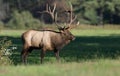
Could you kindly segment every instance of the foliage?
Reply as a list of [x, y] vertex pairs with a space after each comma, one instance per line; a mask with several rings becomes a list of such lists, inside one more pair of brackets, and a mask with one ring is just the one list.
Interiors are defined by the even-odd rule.
[[26, 11], [21, 12], [15, 11], [14, 11], [12, 15], [12, 17], [8, 23], [7, 24], [8, 27], [15, 29], [20, 29], [33, 28], [38, 28], [42, 26], [42, 23], [38, 20], [34, 18], [33, 17], [30, 12]]
[[12, 54], [12, 49], [9, 49], [10, 45], [12, 44], [10, 40], [8, 40], [5, 38], [3, 39], [1, 39], [0, 42], [0, 65], [8, 65], [12, 64], [12, 59], [11, 61], [10, 57]]
[[[81, 20], [82, 17], [84, 20], [87, 20], [91, 23], [89, 24], [97, 24], [95, 23], [99, 24], [100, 22], [105, 23], [114, 23], [119, 24], [119, 22], [120, 16], [117, 14], [120, 13], [120, 11], [118, 12], [118, 11], [120, 7], [119, 4], [120, 6], [120, 1], [118, 0], [86, 0], [84, 1], [80, 0], [82, 1], [77, 0], [78, 2], [74, 4], [73, 2], [74, 6], [75, 4], [74, 8], [77, 10], [75, 10], [76, 14], [78, 14]], [[86, 17], [86, 13], [88, 14]], [[90, 15], [93, 14], [92, 16]], [[82, 21], [81, 22], [82, 24]]]
[[[71, 2], [74, 8], [74, 11], [77, 16], [77, 17], [81, 24], [83, 23], [92, 24], [98, 24], [102, 23], [111, 24], [120, 24], [119, 19], [120, 21], [120, 1], [118, 0], [66, 0], [66, 4], [69, 4]], [[39, 0], [33, 1], [35, 0], [5, 0], [1, 3], [1, 7], [2, 6], [7, 4], [9, 9], [9, 10], [5, 12], [7, 12], [9, 16], [8, 16], [6, 16], [10, 18], [10, 21], [8, 19], [8, 24], [10, 23], [10, 27], [15, 28], [16, 28], [17, 24], [19, 24], [17, 25], [21, 27], [19, 28], [29, 28], [29, 26], [33, 28], [34, 27], [36, 27], [35, 25], [38, 25], [39, 21], [40, 20], [35, 19], [34, 21], [33, 17], [31, 18], [30, 16], [33, 16], [31, 15], [38, 17], [40, 15], [36, 15], [36, 9], [34, 8], [37, 8], [37, 12], [39, 10], [40, 6], [42, 6], [43, 2], [44, 4], [46, 0]], [[19, 10], [17, 11], [18, 15], [17, 15], [20, 19], [20, 20], [22, 23], [17, 23], [19, 22], [15, 21], [16, 19], [19, 20], [15, 17], [13, 17], [14, 14], [15, 16], [15, 11], [15, 10]], [[27, 11], [31, 12], [31, 11], [33, 12], [32, 15], [30, 14], [31, 13], [26, 13], [29, 15], [26, 15], [22, 13], [24, 12], [29, 12]], [[47, 0], [48, 1], [53, 2], [57, 0], [55, 0]], [[21, 20], [25, 20], [23, 18], [21, 18], [25, 16], [27, 18], [25, 18], [26, 20], [24, 21]], [[8, 12], [10, 11], [14, 11], [14, 12]], [[61, 0], [59, 1], [63, 1], [65, 0]], [[65, 7], [64, 5], [62, 8]], [[4, 14], [3, 12], [0, 13]], [[29, 20], [30, 21], [25, 21], [27, 20]], [[10, 15], [12, 14], [12, 15], [11, 17]], [[61, 5], [60, 3], [59, 5]], [[43, 7], [42, 9], [44, 9]], [[34, 22], [34, 26], [33, 25]], [[18, 12], [19, 11], [21, 12]], [[24, 25], [21, 25], [22, 24]]]
[[4, 24], [1, 20], [0, 23], [0, 30], [4, 28]]
[[6, 19], [8, 17], [8, 13], [11, 13], [7, 11], [9, 11], [8, 3], [4, 3], [3, 0], [0, 0], [0, 21]]

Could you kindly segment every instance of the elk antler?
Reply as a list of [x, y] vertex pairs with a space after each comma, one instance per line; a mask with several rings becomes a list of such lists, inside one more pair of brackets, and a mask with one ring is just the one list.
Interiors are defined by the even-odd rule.
[[55, 20], [55, 23], [58, 29], [60, 29], [63, 27], [59, 26], [59, 23], [58, 25], [56, 19], [57, 21], [57, 12], [56, 12], [54, 20]]
[[[76, 15], [73, 19], [73, 8], [71, 4], [70, 6], [70, 12], [69, 10], [70, 16], [70, 20], [69, 24], [65, 23], [65, 25], [69, 25], [67, 27], [63, 26], [64, 27], [60, 27], [56, 22], [57, 18], [57, 12], [55, 15], [55, 22], [57, 26], [59, 29], [66, 28], [72, 28], [71, 25], [76, 19], [77, 17]], [[78, 21], [77, 26], [79, 23]]]
[[[57, 12], [55, 12], [56, 8], [56, 4], [55, 3], [53, 8], [52, 10], [50, 6], [47, 5], [49, 4], [46, 4], [46, 10], [38, 13], [46, 13], [50, 14], [56, 25], [59, 30], [63, 28], [67, 28], [64, 26], [65, 27], [61, 27], [58, 23], [57, 25]], [[76, 20], [77, 16], [76, 15], [73, 19], [73, 8], [71, 3], [70, 5], [70, 9], [69, 14], [70, 12], [70, 18], [69, 16], [70, 20], [70, 21], [67, 25], [67, 23], [64, 24], [68, 26], [66, 27], [69, 28], [71, 28], [71, 24]], [[77, 26], [79, 23], [78, 21]]]
[[[56, 26], [57, 24], [58, 29], [68, 28], [72, 28], [74, 27], [70, 25], [76, 20], [77, 16], [75, 15], [74, 19], [73, 16], [73, 8], [71, 3], [70, 8], [70, 20], [69, 24], [65, 23], [65, 25], [69, 25], [67, 27], [63, 26], [64, 27], [59, 26], [59, 23], [58, 25], [56, 19], [57, 21], [57, 13], [56, 11], [54, 19], [55, 21]], [[78, 21], [76, 25], [79, 25], [79, 21]]]
[[50, 14], [53, 20], [54, 20], [54, 15], [56, 7], [56, 4], [54, 4], [53, 11], [50, 6], [49, 7], [47, 3], [46, 6], [46, 10], [39, 13], [46, 13]]
[[[73, 7], [71, 3], [70, 5], [70, 9], [69, 14], [70, 12], [70, 18], [69, 16], [70, 20], [70, 21], [67, 25], [66, 23], [67, 27], [67, 28], [71, 29], [77, 26], [71, 26], [72, 23], [76, 20], [77, 16], [75, 15], [73, 18]], [[79, 25], [79, 21], [75, 24], [78, 25]]]
[[70, 5], [70, 24], [69, 22], [68, 27], [70, 27], [72, 23], [76, 20], [77, 16], [75, 15], [74, 19], [73, 16], [73, 8], [71, 4]]
[[52, 10], [50, 6], [47, 5], [49, 4], [46, 4], [46, 10], [38, 13], [47, 13], [51, 15], [51, 16], [58, 28], [58, 29], [62, 28], [57, 24], [56, 20], [57, 22], [57, 13], [55, 13], [56, 8], [56, 4], [55, 3]]

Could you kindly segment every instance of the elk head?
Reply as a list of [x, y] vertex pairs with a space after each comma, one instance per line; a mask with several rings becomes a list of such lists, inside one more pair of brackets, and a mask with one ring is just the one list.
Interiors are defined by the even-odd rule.
[[[77, 16], [73, 17], [73, 9], [71, 4], [71, 11], [70, 9], [71, 13], [70, 11], [70, 15], [69, 19], [70, 17], [70, 22], [69, 23], [65, 23], [64, 27], [63, 27], [58, 24], [57, 23], [57, 12], [55, 15], [55, 22], [60, 32], [66, 36], [69, 40], [74, 40], [75, 38], [71, 33], [69, 30], [77, 26], [73, 25], [75, 26], [72, 26], [72, 23], [76, 20]], [[76, 25], [79, 25], [79, 23], [78, 21]]]

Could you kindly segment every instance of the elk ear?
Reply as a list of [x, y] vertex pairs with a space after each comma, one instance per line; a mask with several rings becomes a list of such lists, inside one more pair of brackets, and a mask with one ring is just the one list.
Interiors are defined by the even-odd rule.
[[67, 30], [71, 28], [69, 26], [64, 29]]
[[64, 32], [65, 28], [66, 27], [59, 27], [58, 29], [61, 33]]
[[62, 29], [64, 28], [60, 27], [57, 29], [61, 32], [64, 30]]
[[62, 33], [64, 33], [64, 29], [62, 29], [58, 30]]
[[64, 33], [64, 30], [66, 30], [66, 28], [61, 28], [63, 27], [59, 28], [58, 28], [61, 33]]

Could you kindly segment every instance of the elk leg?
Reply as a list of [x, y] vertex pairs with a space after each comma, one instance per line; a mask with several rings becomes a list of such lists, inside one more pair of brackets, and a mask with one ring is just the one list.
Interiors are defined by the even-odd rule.
[[28, 55], [29, 51], [28, 53], [28, 50], [23, 50], [21, 54], [22, 56], [22, 62], [25, 64], [27, 64], [27, 59], [26, 59]]
[[57, 61], [60, 62], [59, 51], [54, 51]]
[[45, 51], [43, 50], [41, 50], [41, 65], [43, 63], [44, 55], [45, 55]]
[[29, 49], [23, 50], [21, 54], [22, 56], [22, 62], [25, 64], [27, 64], [27, 57], [29, 53], [30, 52], [34, 49], [30, 48]]

